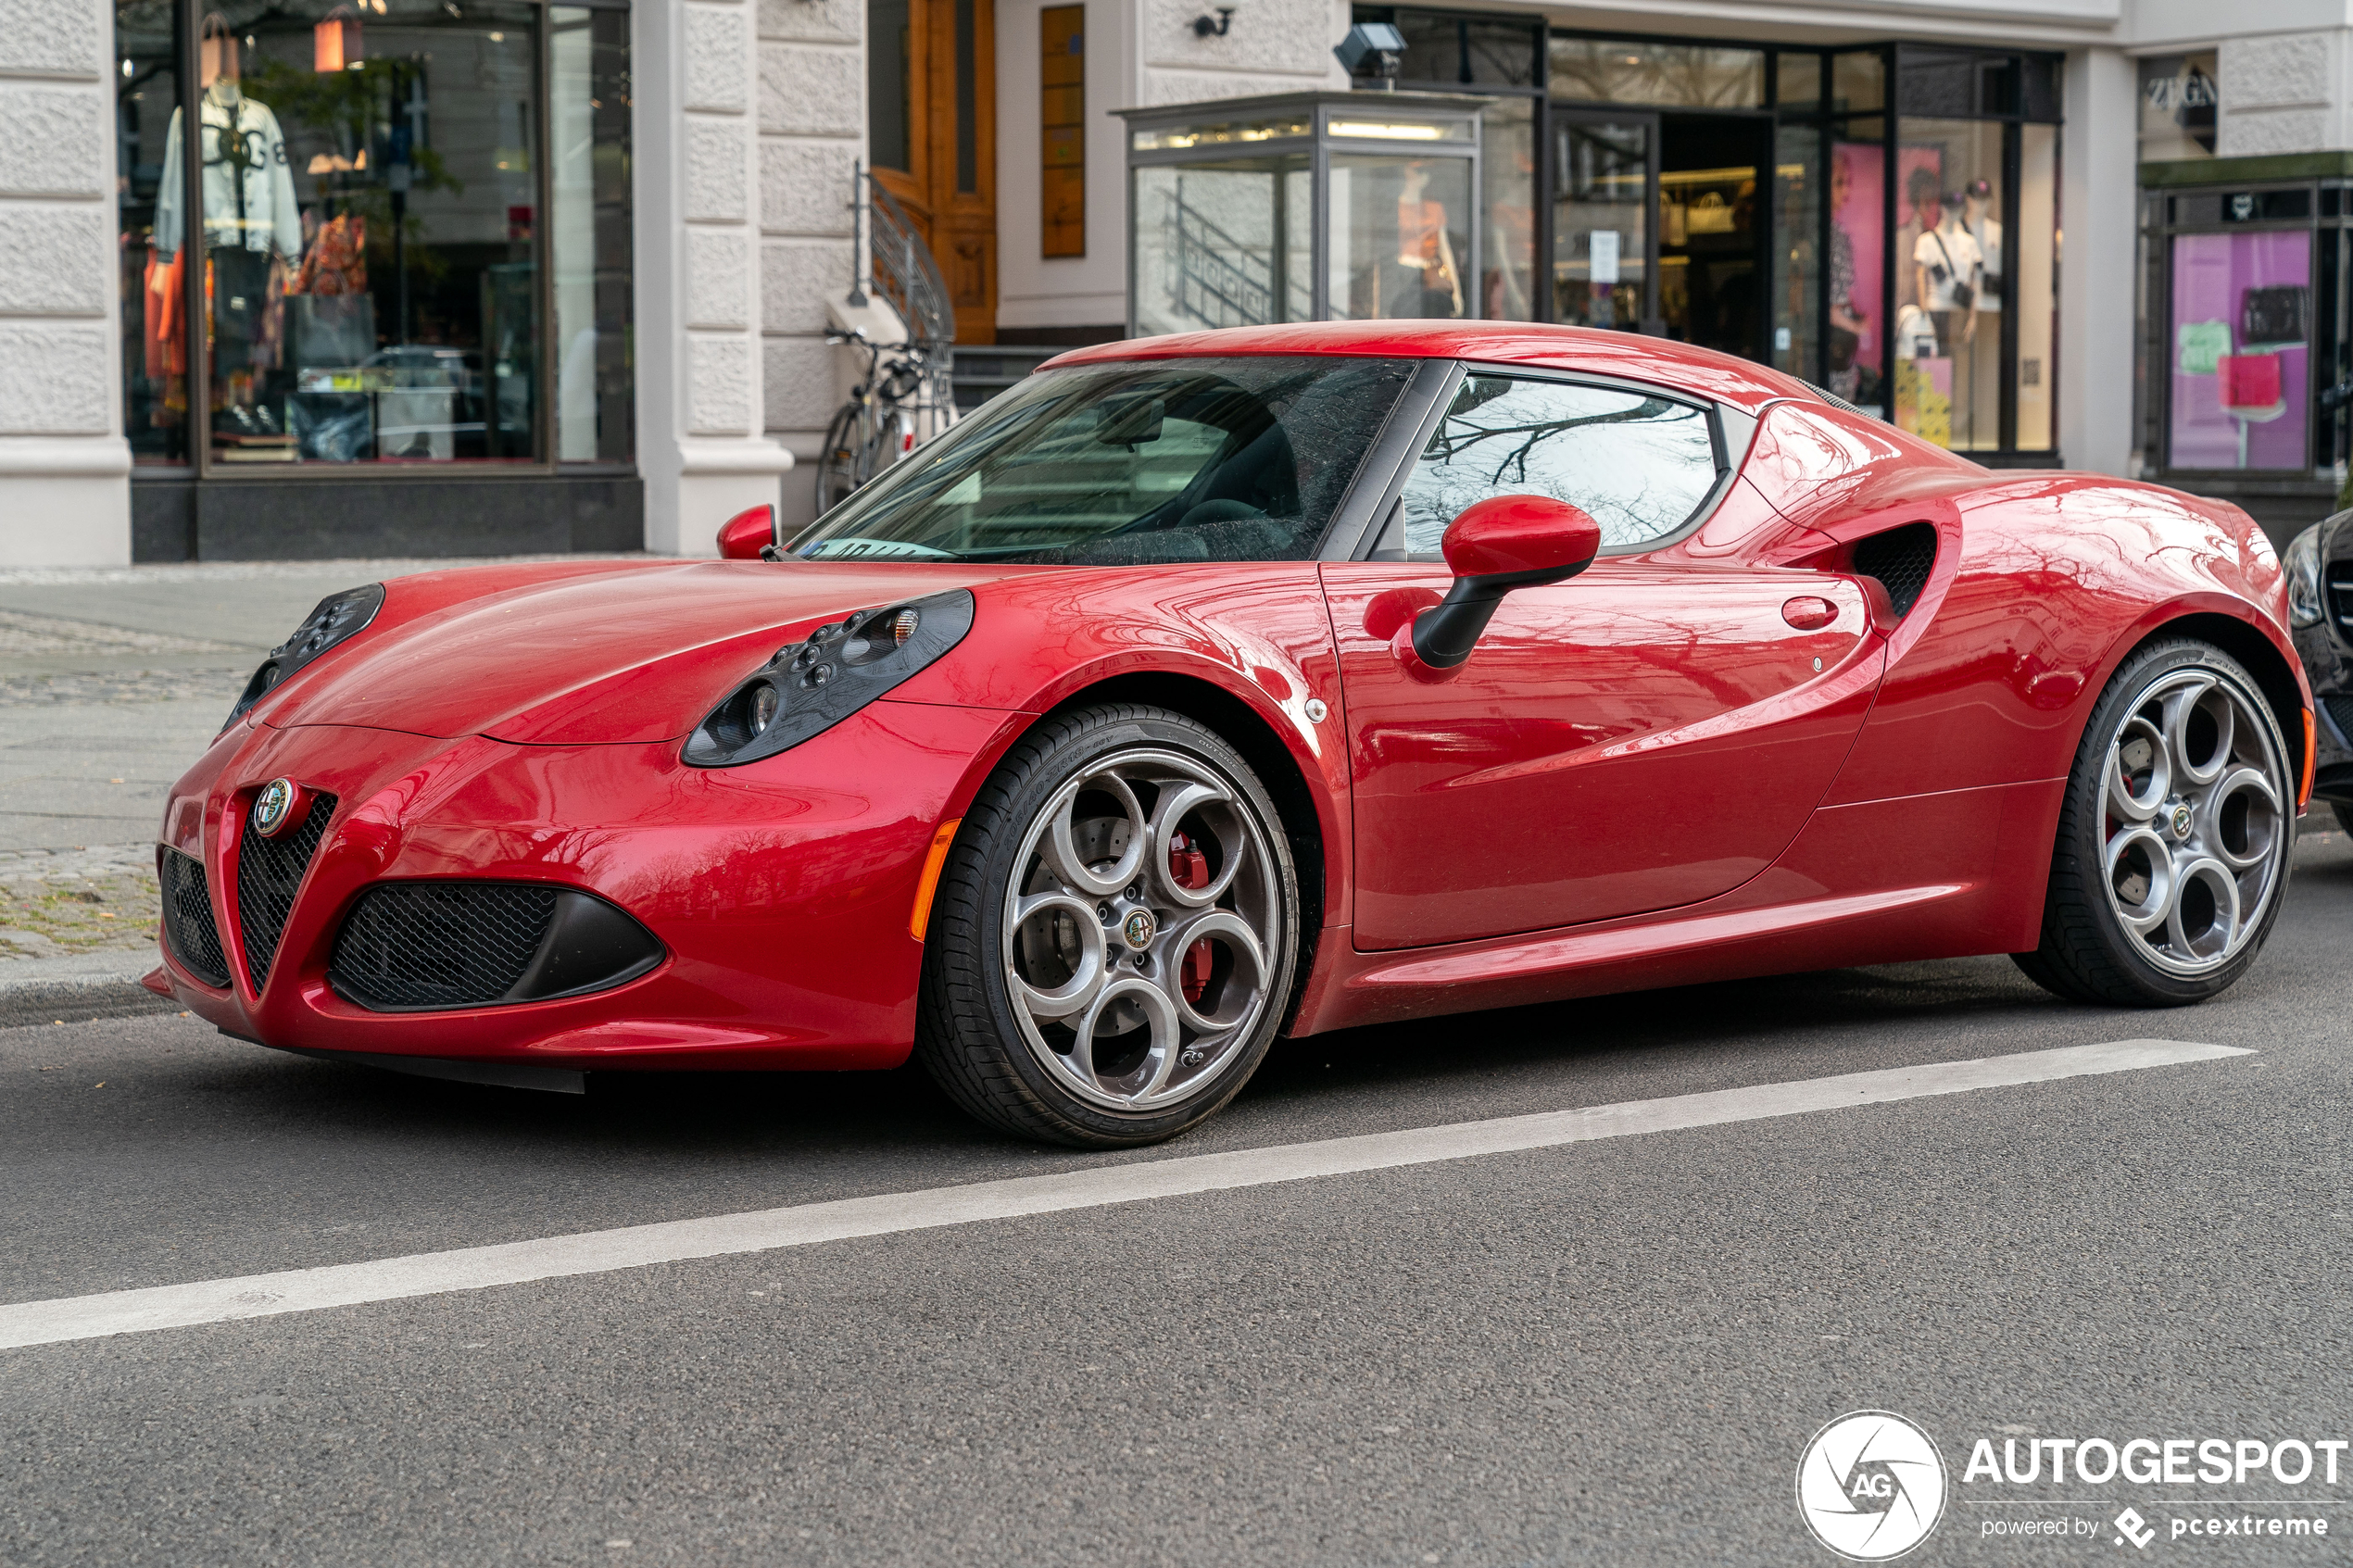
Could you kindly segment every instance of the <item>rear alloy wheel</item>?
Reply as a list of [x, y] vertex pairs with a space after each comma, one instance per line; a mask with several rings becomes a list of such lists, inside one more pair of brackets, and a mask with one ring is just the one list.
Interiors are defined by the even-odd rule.
[[1165, 1139], [1208, 1117], [1236, 1093], [1258, 1065], [1280, 1023], [1299, 949], [1295, 874], [1277, 813], [1247, 763], [1214, 733], [1174, 711], [1108, 705], [1053, 719], [1016, 746], [966, 814], [935, 899], [927, 938], [917, 1052], [950, 1096], [980, 1119], [1022, 1135], [1088, 1147], [1126, 1147]]
[[2095, 709], [2068, 784], [2039, 947], [2016, 959], [2029, 976], [2061, 997], [2112, 1005], [2167, 1006], [2199, 1001], [2229, 987], [2251, 964], [2278, 913], [2293, 848], [2295, 808], [2286, 748], [2272, 711], [2243, 667], [2209, 644], [2180, 640], [2151, 647], [2126, 661]]

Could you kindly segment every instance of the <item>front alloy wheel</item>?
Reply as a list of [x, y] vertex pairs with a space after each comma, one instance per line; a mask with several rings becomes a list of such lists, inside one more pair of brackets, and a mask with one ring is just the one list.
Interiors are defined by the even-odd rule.
[[1296, 879], [1276, 812], [1246, 762], [1214, 734], [1180, 714], [1145, 708], [1102, 707], [1056, 718], [1018, 746], [968, 811], [933, 907], [918, 1050], [944, 1089], [982, 1120], [1026, 1135], [1095, 1147], [1122, 1147], [1164, 1139], [1210, 1115], [1246, 1082], [1279, 1026], [1298, 949]]
[[2278, 910], [2294, 837], [2294, 803], [2285, 746], [2272, 711], [2243, 668], [2208, 644], [2177, 641], [2145, 650], [2126, 662], [2096, 708], [2070, 781], [2039, 947], [2018, 960], [2030, 977], [2062, 996], [2122, 1005], [2171, 1005], [2199, 1000], [2228, 988], [2252, 961]]

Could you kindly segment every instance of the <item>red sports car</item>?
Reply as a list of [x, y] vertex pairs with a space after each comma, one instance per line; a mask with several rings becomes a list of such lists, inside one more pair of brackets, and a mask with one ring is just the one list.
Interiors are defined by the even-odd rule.
[[333, 596], [263, 665], [215, 745], [175, 788], [161, 833], [166, 962], [150, 983], [231, 1034], [287, 1049], [484, 1081], [577, 1088], [591, 1070], [892, 1068], [913, 1052], [974, 1114], [1018, 1135], [1102, 1147], [1164, 1139], [1211, 1114], [1240, 1088], [1278, 1035], [1768, 972], [2003, 952], [2059, 995], [2110, 1004], [2182, 1004], [2216, 994], [2246, 972], [2279, 911], [2314, 734], [2275, 553], [2236, 508], [2097, 475], [1989, 471], [1758, 365], [1632, 334], [1509, 324], [1403, 322], [1279, 327], [1160, 338], [1068, 353], [787, 540], [759, 511], [722, 531], [724, 559], [493, 566], [412, 576]]

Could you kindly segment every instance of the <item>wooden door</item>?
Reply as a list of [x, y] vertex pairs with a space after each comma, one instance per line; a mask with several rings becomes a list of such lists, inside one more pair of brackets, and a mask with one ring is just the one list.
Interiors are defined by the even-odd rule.
[[[869, 41], [876, 81], [870, 94], [876, 176], [908, 209], [940, 265], [955, 310], [958, 343], [992, 344], [998, 291], [995, 187], [994, 0], [868, 0]], [[899, 76], [896, 102], [889, 91], [891, 75]]]

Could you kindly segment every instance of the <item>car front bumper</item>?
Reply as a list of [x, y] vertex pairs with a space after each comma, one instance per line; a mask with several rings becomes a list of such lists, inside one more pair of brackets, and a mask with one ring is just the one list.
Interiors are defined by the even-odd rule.
[[[932, 833], [1018, 730], [1021, 715], [886, 699], [783, 755], [740, 768], [700, 770], [680, 764], [677, 742], [550, 747], [339, 726], [233, 725], [176, 786], [167, 807], [161, 847], [198, 859], [230, 981], [210, 985], [164, 943], [158, 986], [230, 1035], [292, 1050], [539, 1066], [571, 1072], [619, 1068], [887, 1068], [904, 1060], [912, 1044], [922, 948], [908, 922]], [[589, 892], [624, 909], [660, 939], [666, 955], [650, 972], [609, 989], [555, 999], [422, 1012], [374, 1011], [339, 994], [328, 976], [336, 937], [359, 897], [380, 883], [459, 879], [538, 884]], [[307, 866], [258, 991], [244, 954], [237, 861], [255, 796], [279, 776], [337, 798], [332, 818]]]

